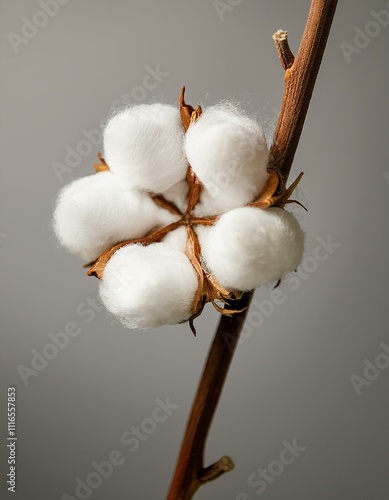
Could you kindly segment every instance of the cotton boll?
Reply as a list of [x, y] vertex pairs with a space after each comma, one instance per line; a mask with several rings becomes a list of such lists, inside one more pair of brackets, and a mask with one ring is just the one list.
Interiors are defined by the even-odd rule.
[[231, 211], [221, 216], [214, 226], [208, 227], [202, 227], [197, 229], [203, 257], [208, 268], [224, 288], [246, 291], [260, 286], [265, 283], [277, 280], [287, 273], [295, 269], [301, 261], [304, 247], [304, 235], [296, 219], [290, 213], [283, 209], [274, 207], [264, 210], [252, 207], [242, 207]]
[[116, 316], [127, 328], [152, 328], [167, 324], [175, 324], [188, 319], [192, 314], [191, 310], [198, 283], [196, 274], [188, 258], [182, 253], [174, 250], [164, 243], [156, 243], [148, 246], [130, 245], [123, 247], [114, 254], [106, 266], [100, 285], [100, 296], [107, 309]]
[[159, 207], [153, 202], [148, 194], [124, 189], [115, 175], [110, 172], [102, 172], [82, 178], [71, 183], [60, 192], [54, 214], [53, 223], [54, 230], [61, 244], [86, 261], [90, 262], [96, 259], [105, 251], [118, 242], [143, 237], [153, 230], [163, 226], [177, 219], [165, 210]]
[[105, 159], [111, 170], [120, 177], [127, 187], [144, 189], [157, 193], [161, 193], [185, 178], [187, 167], [187, 161], [182, 150], [183, 132], [179, 110], [172, 106], [157, 103], [137, 105], [129, 108], [114, 116], [108, 123], [104, 131], [104, 147]]
[[230, 104], [223, 104], [208, 108], [195, 123], [190, 126], [185, 137], [185, 149], [187, 157], [192, 168], [203, 184], [206, 191], [220, 203], [226, 211], [248, 203], [258, 195], [264, 186], [267, 176], [268, 151], [265, 138], [261, 129], [257, 123], [244, 115], [242, 111]]

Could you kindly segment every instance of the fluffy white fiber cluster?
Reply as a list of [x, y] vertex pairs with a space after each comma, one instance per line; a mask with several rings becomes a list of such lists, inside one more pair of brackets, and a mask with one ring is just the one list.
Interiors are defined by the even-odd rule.
[[[243, 206], [254, 200], [264, 187], [267, 177], [268, 152], [264, 136], [258, 124], [229, 103], [207, 108], [185, 135], [178, 108], [161, 104], [142, 104], [125, 110], [112, 118], [104, 129], [104, 158], [110, 170], [79, 179], [64, 188], [59, 195], [54, 215], [54, 229], [61, 244], [87, 262], [93, 261], [117, 243], [142, 237], [179, 219], [176, 215], [157, 205], [149, 194], [161, 194], [185, 213], [188, 191], [186, 174], [189, 163], [203, 185], [200, 201], [192, 213], [197, 217], [221, 215], [213, 226], [195, 226], [201, 248], [202, 265], [228, 290], [246, 291], [280, 278], [297, 267], [302, 257], [304, 236], [295, 218], [288, 212], [279, 208], [263, 209]], [[181, 227], [167, 234], [163, 241], [145, 246], [138, 244], [126, 245], [114, 253], [106, 265], [100, 284], [100, 296], [107, 309], [129, 328], [148, 328], [177, 323], [190, 318], [198, 282], [196, 273], [186, 254], [186, 227]]]

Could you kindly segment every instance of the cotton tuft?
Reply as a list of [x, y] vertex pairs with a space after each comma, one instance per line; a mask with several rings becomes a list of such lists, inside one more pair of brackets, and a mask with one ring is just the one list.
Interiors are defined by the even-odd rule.
[[167, 224], [176, 218], [155, 204], [147, 194], [134, 190], [124, 189], [118, 179], [110, 172], [102, 172], [79, 179], [64, 187], [59, 195], [53, 219], [53, 225], [55, 233], [61, 244], [87, 262], [93, 261], [115, 244], [122, 241], [143, 237], [151, 231]]
[[268, 152], [265, 137], [259, 125], [243, 113], [239, 108], [228, 103], [214, 106], [207, 109], [195, 123], [191, 124], [185, 136], [185, 151], [189, 162], [194, 172], [199, 178], [210, 197], [216, 200], [221, 210], [226, 211], [249, 203], [260, 193], [266, 181], [267, 175]]
[[198, 231], [202, 252], [202, 256], [209, 271], [211, 271], [222, 286], [232, 290], [247, 291], [281, 278], [287, 273], [296, 269], [302, 258], [304, 247], [304, 235], [297, 221], [292, 214], [280, 208], [274, 207], [264, 210], [252, 207], [241, 207], [222, 215], [215, 225], [211, 227], [199, 227]]
[[188, 184], [186, 180], [184, 180], [177, 183], [167, 190], [163, 191], [162, 193], [165, 199], [174, 203], [181, 212], [184, 213], [186, 209], [187, 203], [187, 198], [189, 190]]
[[136, 245], [126, 246], [117, 251], [109, 261], [105, 269], [103, 277], [100, 283], [100, 296], [107, 309], [112, 313], [127, 327], [140, 329], [153, 328], [167, 324], [175, 324], [188, 319], [192, 314], [191, 310], [195, 293], [198, 285], [197, 277], [189, 260], [182, 252], [174, 250], [164, 243], [156, 243], [148, 246]]
[[172, 248], [181, 252], [185, 253], [186, 248], [187, 244], [187, 231], [185, 227], [181, 227], [174, 230], [169, 233], [164, 237], [163, 242]]
[[146, 190], [156, 193], [162, 193], [186, 178], [187, 162], [182, 148], [182, 144], [184, 136], [179, 111], [173, 106], [157, 103], [155, 104], [143, 104], [131, 107], [115, 115], [106, 125], [103, 136], [104, 146], [104, 157], [113, 173], [117, 175], [127, 187]]

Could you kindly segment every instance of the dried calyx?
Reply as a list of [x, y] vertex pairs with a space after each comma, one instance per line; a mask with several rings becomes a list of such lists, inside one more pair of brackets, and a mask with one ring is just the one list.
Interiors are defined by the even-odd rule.
[[[189, 189], [187, 204], [185, 212], [181, 211], [176, 205], [161, 195], [150, 195], [154, 202], [160, 207], [168, 211], [180, 219], [159, 229], [142, 238], [120, 242], [105, 252], [93, 263], [86, 265], [91, 266], [87, 274], [101, 279], [108, 262], [115, 252], [126, 245], [139, 244], [144, 246], [162, 241], [169, 232], [184, 226], [187, 233], [187, 242], [185, 252], [197, 275], [198, 286], [194, 299], [192, 309], [192, 315], [189, 319], [190, 327], [195, 335], [193, 320], [200, 315], [206, 303], [211, 302], [220, 313], [228, 315], [240, 312], [232, 309], [225, 310], [218, 303], [225, 304], [232, 300], [240, 299], [243, 292], [236, 290], [226, 290], [218, 281], [212, 273], [205, 269], [201, 256], [201, 248], [195, 226], [212, 226], [219, 218], [218, 214], [205, 217], [197, 217], [192, 214], [199, 201], [203, 187], [199, 179], [188, 164], [186, 179]], [[266, 209], [273, 206], [283, 208], [285, 204], [293, 202], [300, 203], [289, 199], [303, 175], [302, 172], [293, 183], [287, 188], [285, 186], [280, 175], [275, 170], [268, 170], [268, 175], [266, 183], [262, 191], [257, 198], [245, 206]], [[182, 125], [185, 132], [201, 116], [202, 110], [200, 106], [194, 108], [185, 102], [185, 87], [182, 87], [179, 100], [179, 106]], [[100, 163], [94, 165], [96, 172], [109, 171], [109, 167], [99, 152]]]

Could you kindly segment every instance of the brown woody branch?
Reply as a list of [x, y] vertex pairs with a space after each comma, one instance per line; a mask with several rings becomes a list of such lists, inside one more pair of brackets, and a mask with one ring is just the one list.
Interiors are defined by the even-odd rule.
[[[300, 137], [324, 51], [338, 0], [312, 0], [307, 21], [298, 52], [292, 65], [285, 72], [285, 87], [281, 110], [275, 133], [274, 141], [271, 151], [270, 167], [282, 173], [285, 182], [289, 174]], [[277, 33], [275, 42], [280, 55], [281, 64], [284, 64], [284, 54], [290, 51], [288, 46], [286, 32], [282, 40], [277, 40]]]
[[[221, 316], [192, 407], [167, 500], [190, 500], [200, 486], [206, 482], [215, 479], [233, 468], [232, 460], [225, 456], [211, 466], [205, 468], [203, 463], [205, 443], [239, 337], [247, 314], [247, 310], [254, 293], [252, 290], [225, 307], [231, 310], [245, 310], [232, 316]], [[335, 11], [338, 0], [312, 0], [306, 26], [298, 52], [295, 58], [289, 48], [286, 32], [280, 30], [273, 36], [281, 63], [285, 71], [285, 86], [281, 110], [270, 154], [270, 168], [279, 172], [285, 183], [288, 177], [299, 140]]]

